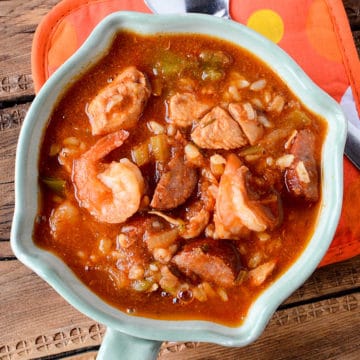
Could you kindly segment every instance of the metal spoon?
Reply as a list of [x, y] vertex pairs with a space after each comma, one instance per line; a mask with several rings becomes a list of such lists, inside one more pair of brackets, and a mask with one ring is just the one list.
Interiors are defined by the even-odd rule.
[[229, 0], [216, 0], [214, 1], [202, 0], [150, 0], [144, 0], [147, 6], [155, 13], [201, 13], [215, 16], [225, 18], [230, 18], [229, 9]]
[[[202, 13], [230, 19], [229, 6], [229, 0], [214, 0], [212, 1], [204, 0], [143, 0], [154, 13], [166, 14], [164, 13]], [[344, 152], [351, 162], [360, 170], [360, 130], [349, 122], [348, 121], [349, 126], [348, 127], [347, 140]]]

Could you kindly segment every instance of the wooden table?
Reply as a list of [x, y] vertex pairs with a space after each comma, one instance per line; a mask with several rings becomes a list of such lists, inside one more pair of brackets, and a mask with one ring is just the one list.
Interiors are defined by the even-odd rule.
[[[20, 263], [12, 254], [9, 243], [11, 223], [14, 205], [14, 163], [17, 140], [21, 124], [34, 96], [30, 65], [31, 42], [36, 27], [40, 20], [58, 1], [54, 0], [12, 0], [0, 2], [0, 276], [0, 360], [29, 359], [94, 359], [105, 332], [105, 327], [84, 316], [65, 302], [59, 295], [35, 274]], [[284, 302], [275, 314], [260, 339], [246, 348], [229, 348], [203, 343], [163, 343], [158, 359], [274, 359], [360, 359], [360, 256], [347, 261], [319, 269], [303, 286]], [[360, 0], [344, 0], [358, 50], [360, 50]]]

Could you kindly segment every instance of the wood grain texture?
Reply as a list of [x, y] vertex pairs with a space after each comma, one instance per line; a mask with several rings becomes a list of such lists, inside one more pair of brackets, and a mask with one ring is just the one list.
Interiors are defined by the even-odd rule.
[[11, 221], [12, 219], [14, 207], [14, 183], [15, 161], [16, 147], [21, 125], [23, 121], [30, 104], [30, 103], [17, 105], [2, 109], [0, 109], [0, 193], [0, 241], [9, 240], [10, 236]]
[[66, 357], [66, 360], [94, 360], [96, 359], [97, 351], [86, 351], [86, 352], [81, 354], [72, 356]]
[[11, 261], [0, 261], [0, 278], [1, 300], [0, 325], [0, 360], [6, 359], [5, 354], [11, 359], [15, 358], [24, 359], [31, 359], [35, 357], [46, 356], [76, 349], [99, 345], [105, 331], [105, 327], [88, 318], [73, 308], [46, 283], [17, 260]]
[[[36, 28], [42, 18], [60, 0], [9, 0], [7, 1], [0, 1], [0, 43], [2, 48], [0, 52], [0, 101], [7, 101], [30, 96], [34, 94], [33, 84], [31, 74], [31, 66], [30, 61], [32, 39]], [[359, 36], [356, 32], [359, 28], [360, 1], [356, 0], [343, 0], [348, 14], [351, 26], [354, 32], [354, 37], [358, 52], [360, 55], [360, 47]]]
[[0, 56], [0, 101], [8, 100], [33, 95], [34, 91], [31, 73], [31, 66], [30, 59], [32, 39], [36, 28], [42, 18], [59, 0], [29, 0], [25, 1], [17, 0], [10, 1], [0, 1], [0, 15], [1, 13], [0, 38], [1, 49]]
[[[12, 354], [14, 359], [30, 359], [36, 357], [53, 355], [74, 350], [97, 346], [101, 343], [105, 328], [80, 313], [68, 304], [34, 273], [16, 260], [0, 262], [1, 311], [0, 316], [0, 360], [6, 360], [5, 354]], [[246, 350], [253, 349], [253, 355], [271, 342], [275, 352], [279, 340], [289, 342], [292, 336], [300, 336], [298, 345], [303, 344], [304, 336], [312, 352], [310, 333], [327, 332], [327, 321], [339, 324], [336, 332], [325, 335], [334, 341], [339, 338], [345, 350], [350, 356], [353, 350], [350, 342], [343, 339], [351, 333], [357, 333], [354, 338], [355, 344], [360, 344], [360, 334], [358, 327], [360, 323], [359, 292], [350, 289], [360, 289], [360, 256], [342, 263], [328, 266], [315, 272], [309, 280], [282, 305], [283, 309], [278, 310], [270, 322], [263, 336]], [[227, 348], [206, 344], [182, 343], [164, 343], [159, 358], [180, 359], [182, 351], [191, 352], [185, 358], [193, 359], [211, 359], [208, 350], [222, 356], [226, 359], [236, 358], [244, 353], [245, 349]], [[319, 345], [322, 351], [330, 352], [325, 343]], [[289, 355], [294, 356], [299, 350], [289, 351]], [[194, 346], [198, 349], [194, 355], [191, 351]], [[311, 355], [304, 350], [303, 355]], [[202, 357], [197, 357], [202, 350]], [[12, 298], [16, 293], [16, 301]]]
[[355, 43], [358, 53], [358, 54], [360, 58], [360, 30], [357, 30], [352, 32], [353, 34], [354, 39]]
[[[37, 25], [41, 19], [59, 0], [6, 0], [0, 2], [0, 278], [0, 360], [53, 359], [94, 360], [105, 332], [105, 327], [93, 321], [70, 306], [44, 281], [14, 258], [9, 243], [11, 223], [14, 205], [14, 161], [19, 130], [34, 94], [30, 65], [31, 43]], [[360, 358], [360, 256], [345, 262], [328, 266], [317, 270], [304, 285], [288, 298], [274, 315], [260, 339], [246, 348], [228, 348], [212, 344], [164, 342], [158, 360], [186, 359], [195, 360], [232, 360], [239, 359], [254, 360], [283, 359], [356, 360]], [[360, 0], [344, 0], [356, 46], [360, 55]]]
[[360, 1], [358, 0], [343, 0], [344, 7], [348, 17], [350, 25], [352, 30], [360, 30]]
[[227, 359], [249, 359], [266, 360], [270, 359], [285, 360], [315, 359], [319, 360], [332, 359], [340, 359], [355, 360], [359, 359], [360, 349], [360, 319], [358, 309], [360, 305], [360, 293], [334, 298], [277, 312], [260, 338], [253, 344], [244, 348], [227, 348], [213, 344], [195, 343], [166, 343], [162, 346], [159, 359], [163, 360], [188, 359], [194, 360]]
[[14, 256], [10, 246], [10, 242], [8, 241], [0, 241], [0, 261], [5, 260], [11, 260], [15, 259], [15, 256]]

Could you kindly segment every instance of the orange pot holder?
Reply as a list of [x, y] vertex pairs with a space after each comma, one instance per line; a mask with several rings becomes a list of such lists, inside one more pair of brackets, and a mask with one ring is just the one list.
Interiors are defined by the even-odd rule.
[[[339, 102], [350, 121], [360, 128], [359, 116], [360, 110], [360, 63], [344, 8], [341, 0], [232, 0], [230, 4], [230, 12], [232, 19], [248, 26], [259, 32], [277, 44], [293, 57], [315, 83]], [[35, 33], [32, 50], [32, 74], [36, 93], [58, 67], [77, 50], [97, 24], [107, 15], [113, 12], [124, 10], [128, 11], [151, 12], [142, 0], [62, 0], [43, 19]], [[334, 239], [320, 266], [344, 260], [360, 254], [360, 172], [344, 157], [344, 194], [342, 214]]]

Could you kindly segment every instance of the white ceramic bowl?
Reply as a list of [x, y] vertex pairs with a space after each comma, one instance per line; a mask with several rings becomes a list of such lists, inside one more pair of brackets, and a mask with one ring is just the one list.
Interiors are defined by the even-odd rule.
[[[291, 58], [278, 47], [269, 41], [246, 27], [234, 22], [205, 15], [192, 14], [182, 15], [150, 15], [128, 12], [119, 12], [109, 16], [99, 24], [82, 47], [48, 80], [36, 97], [25, 119], [22, 127], [17, 150], [15, 182], [15, 209], [11, 237], [12, 249], [19, 260], [32, 269], [78, 310], [97, 321], [107, 325], [108, 330], [99, 353], [99, 358], [112, 359], [117, 357], [129, 359], [133, 358], [146, 359], [156, 356], [160, 341], [191, 341], [210, 342], [230, 346], [245, 346], [258, 338], [278, 306], [311, 275], [321, 260], [330, 244], [337, 226], [341, 208], [343, 185], [343, 151], [346, 133], [346, 121], [338, 104], [314, 84]], [[268, 64], [288, 85], [295, 94], [309, 109], [325, 118], [328, 124], [328, 130], [325, 140], [321, 164], [321, 187], [322, 197], [320, 211], [314, 234], [302, 254], [286, 272], [261, 294], [251, 306], [242, 325], [234, 328], [221, 325], [206, 321], [169, 321], [130, 316], [108, 305], [81, 283], [68, 267], [57, 257], [35, 246], [32, 239], [32, 229], [38, 206], [38, 161], [42, 135], [55, 103], [70, 83], [77, 79], [79, 75], [99, 60], [110, 45], [115, 34], [122, 29], [127, 29], [146, 34], [152, 34], [161, 32], [182, 33], [198, 33], [211, 35], [228, 40], [247, 49]]]

